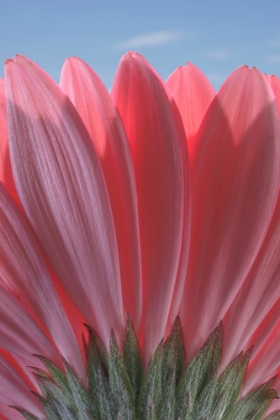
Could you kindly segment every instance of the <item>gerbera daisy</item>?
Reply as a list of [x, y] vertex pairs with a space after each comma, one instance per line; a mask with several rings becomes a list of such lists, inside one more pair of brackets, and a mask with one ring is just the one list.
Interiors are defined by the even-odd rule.
[[279, 222], [280, 138], [280, 80], [244, 66], [232, 73], [216, 95], [205, 76], [192, 64], [177, 69], [165, 83], [140, 54], [129, 53], [122, 58], [110, 95], [92, 68], [78, 58], [67, 59], [63, 67], [59, 86], [36, 64], [21, 56], [6, 62], [4, 82], [0, 85], [1, 113], [0, 259], [0, 412], [3, 419], [92, 420], [122, 419], [207, 420], [280, 419], [277, 400], [279, 386], [276, 376], [280, 368], [279, 312], [280, 226]]

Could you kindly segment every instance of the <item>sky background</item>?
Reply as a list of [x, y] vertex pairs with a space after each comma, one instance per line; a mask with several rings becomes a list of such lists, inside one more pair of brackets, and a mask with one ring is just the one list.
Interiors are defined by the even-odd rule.
[[11, 58], [17, 53], [23, 54], [40, 64], [58, 83], [61, 68], [66, 57], [76, 55], [88, 62], [100, 76], [110, 90], [120, 57], [128, 50], [138, 51], [147, 58], [165, 80], [175, 68], [190, 61], [199, 67], [208, 77], [217, 90], [229, 73], [242, 64], [258, 67], [261, 71], [280, 76], [280, 0], [208, 0], [138, 1], [114, 0], [107, 1], [83, 0], [77, 1], [10, 0], [1, 3], [0, 26], [0, 38], [1, 42], [0, 55], [1, 68], [0, 77], [3, 77], [4, 59]]

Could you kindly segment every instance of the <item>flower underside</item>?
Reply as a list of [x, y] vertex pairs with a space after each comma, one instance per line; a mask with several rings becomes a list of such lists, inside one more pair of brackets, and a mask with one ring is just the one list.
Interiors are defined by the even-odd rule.
[[[222, 374], [219, 374], [222, 355], [223, 329], [222, 323], [213, 331], [204, 345], [186, 368], [184, 347], [181, 326], [179, 318], [175, 321], [172, 332], [166, 341], [162, 340], [157, 349], [145, 373], [142, 356], [130, 317], [128, 315], [122, 352], [118, 348], [114, 332], [112, 331], [109, 352], [105, 347], [98, 335], [91, 327], [86, 325], [88, 332], [88, 341], [84, 340], [84, 345], [87, 367], [88, 383], [86, 389], [68, 364], [63, 358], [64, 372], [49, 360], [42, 356], [36, 355], [47, 368], [48, 373], [36, 368], [32, 368], [40, 387], [42, 395], [35, 394], [42, 405], [46, 420], [195, 420], [262, 420], [266, 411], [274, 398], [279, 398], [277, 391], [271, 389], [275, 376], [240, 400], [240, 394], [247, 367], [251, 357], [252, 349], [238, 355], [225, 370]], [[19, 407], [13, 407], [28, 420], [40, 420], [35, 416]], [[264, 419], [275, 420], [280, 419], [280, 412], [275, 412]]]

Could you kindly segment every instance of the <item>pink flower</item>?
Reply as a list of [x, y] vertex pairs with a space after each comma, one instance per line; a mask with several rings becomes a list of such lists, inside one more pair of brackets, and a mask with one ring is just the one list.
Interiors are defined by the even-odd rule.
[[[63, 66], [60, 87], [36, 64], [21, 56], [7, 61], [4, 81], [0, 86], [1, 165], [0, 214], [0, 349], [0, 412], [3, 419], [22, 419], [21, 415], [8, 406], [19, 406], [42, 419], [42, 409], [36, 397], [28, 391], [40, 392], [36, 379], [27, 365], [42, 369], [42, 363], [33, 354], [42, 355], [62, 367], [61, 354], [86, 386], [86, 374], [81, 343], [84, 322], [94, 328], [108, 349], [112, 327], [120, 346], [123, 338], [126, 314], [130, 314], [147, 365], [162, 337], [168, 336], [178, 314], [182, 323], [187, 363], [189, 363], [215, 327], [223, 320], [224, 330], [223, 370], [241, 351], [254, 347], [243, 390], [244, 395], [280, 371], [280, 280], [280, 210], [279, 191], [280, 169], [280, 79], [262, 75], [258, 70], [241, 67], [231, 74], [216, 95], [203, 74], [191, 64], [176, 70], [165, 84], [142, 56], [128, 52], [122, 59], [117, 72], [111, 96], [91, 68], [78, 58], [68, 59]], [[280, 406], [273, 402], [270, 412]]]

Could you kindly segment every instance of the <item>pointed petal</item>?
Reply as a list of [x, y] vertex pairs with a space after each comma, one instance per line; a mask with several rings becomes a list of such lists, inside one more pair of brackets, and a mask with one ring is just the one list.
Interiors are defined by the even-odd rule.
[[30, 411], [34, 414], [40, 417], [42, 416], [42, 410], [38, 401], [35, 396], [30, 393], [30, 389], [28, 385], [18, 373], [12, 364], [0, 353], [0, 372], [1, 376], [0, 387], [0, 403], [10, 406], [12, 405], [19, 406], [25, 409]]
[[21, 414], [14, 409], [9, 407], [5, 405], [0, 403], [0, 408], [1, 420], [21, 420], [23, 419]]
[[280, 79], [277, 77], [273, 75], [271, 76], [267, 76], [267, 80], [268, 80], [271, 86], [275, 96], [278, 109], [279, 114], [280, 112]]
[[[265, 414], [267, 419], [267, 415], [268, 416], [276, 411], [280, 410], [280, 399], [274, 399], [270, 406]], [[279, 392], [280, 386], [280, 380], [279, 375], [276, 379], [274, 385], [273, 383], [273, 388]], [[276, 417], [275, 417], [276, 419], [278, 418]]]
[[[279, 344], [280, 324], [279, 320], [280, 312], [280, 298], [278, 298], [274, 305], [266, 315], [260, 324], [252, 335], [247, 337], [248, 339], [244, 347], [245, 349], [253, 346], [254, 348], [251, 360], [244, 385], [243, 394], [257, 386], [267, 378], [280, 373], [279, 358], [279, 353], [280, 349]], [[278, 390], [280, 388], [274, 388]]]
[[178, 267], [182, 241], [182, 235], [184, 208], [184, 193], [185, 181], [181, 146], [169, 101], [162, 82], [155, 72], [142, 56], [134, 53], [129, 53], [122, 58], [118, 69], [112, 90], [112, 94], [124, 124], [129, 141], [135, 171], [138, 201], [143, 278], [143, 333], [145, 337], [145, 354], [147, 362], [163, 335], [170, 308]]
[[269, 84], [256, 69], [250, 70], [245, 66], [234, 71], [221, 88], [209, 109], [198, 134], [191, 164], [192, 202], [192, 225], [190, 259], [188, 274], [181, 311], [182, 322], [187, 325], [185, 337], [190, 358], [203, 343], [212, 329], [219, 323], [248, 273], [264, 239], [275, 207], [279, 189], [279, 153], [280, 123], [274, 96]]
[[120, 262], [124, 307], [125, 313], [129, 312], [137, 331], [140, 323], [142, 302], [140, 248], [137, 207], [136, 188], [131, 156], [125, 132], [119, 115], [115, 105], [110, 95], [100, 79], [86, 63], [76, 57], [66, 60], [62, 70], [61, 79], [61, 86], [76, 107], [91, 137], [100, 161], [108, 190], [115, 226], [117, 238]]
[[[250, 391], [268, 378], [274, 376], [275, 374], [279, 374], [280, 368], [279, 368], [280, 338], [280, 322], [278, 321], [264, 342], [262, 347], [254, 351], [253, 358], [250, 364], [246, 375], [245, 382], [243, 390], [243, 394]], [[279, 304], [278, 306], [278, 320], [279, 318]]]
[[178, 267], [169, 314], [164, 336], [168, 337], [170, 334], [179, 311], [183, 291], [186, 277], [187, 268], [189, 253], [190, 236], [191, 226], [191, 192], [190, 177], [189, 158], [187, 145], [187, 141], [183, 124], [182, 119], [174, 99], [166, 85], [164, 83], [165, 90], [170, 102], [173, 115], [180, 141], [182, 165], [184, 173], [183, 177], [184, 181], [184, 189], [183, 218], [182, 237], [181, 248]]
[[10, 61], [6, 64], [5, 73], [8, 121], [12, 166], [17, 189], [24, 209], [48, 258], [63, 285], [87, 321], [95, 328], [107, 345], [109, 345], [110, 331], [113, 326], [118, 337], [122, 334], [123, 312], [117, 248], [115, 234], [107, 191], [100, 165], [87, 131], [69, 99], [49, 76], [33, 62], [21, 56], [16, 56], [15, 61]]
[[18, 202], [18, 198], [14, 183], [11, 167], [11, 165], [8, 147], [8, 138], [7, 119], [6, 104], [4, 84], [4, 80], [0, 78], [0, 180], [5, 186], [16, 202]]
[[179, 67], [171, 74], [166, 83], [173, 96], [181, 114], [188, 143], [189, 153], [191, 157], [196, 135], [204, 117], [215, 95], [215, 91], [206, 76], [195, 66], [191, 63], [189, 63], [184, 67]]
[[1, 285], [0, 286], [0, 347], [15, 355], [17, 355], [28, 358], [30, 364], [33, 359], [32, 354], [35, 353], [44, 355], [53, 359], [60, 364], [60, 356], [47, 337], [32, 318], [12, 295]]
[[39, 319], [52, 338], [60, 353], [70, 362], [81, 378], [85, 378], [85, 372], [84, 365], [81, 353], [68, 320], [65, 314], [50, 276], [45, 262], [39, 250], [38, 244], [33, 235], [23, 216], [2, 185], [0, 185], [0, 235], [2, 239], [0, 243], [0, 267], [1, 283], [14, 294], [19, 297], [20, 302], [23, 303], [35, 319]]
[[279, 198], [268, 231], [259, 253], [250, 272], [240, 290], [229, 309], [224, 320], [225, 331], [224, 336], [223, 362], [225, 366], [241, 351], [246, 350], [248, 339], [251, 337], [280, 296], [280, 284], [279, 280], [280, 274], [280, 262], [279, 258], [280, 252], [280, 196]]

